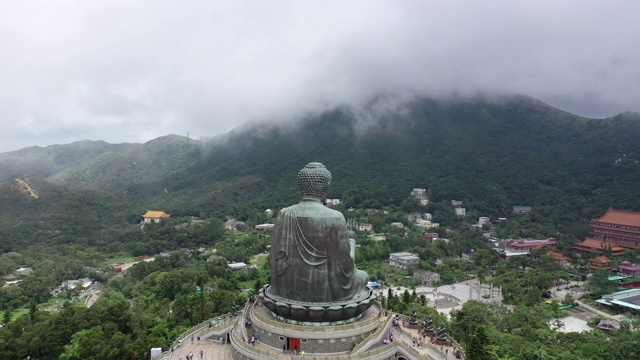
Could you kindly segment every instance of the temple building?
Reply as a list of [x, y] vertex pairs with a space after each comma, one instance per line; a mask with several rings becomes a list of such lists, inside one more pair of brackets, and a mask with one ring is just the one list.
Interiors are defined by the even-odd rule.
[[555, 247], [557, 243], [556, 238], [549, 238], [544, 240], [530, 240], [520, 239], [509, 244], [509, 249], [515, 251], [528, 253], [534, 250], [540, 249], [544, 247]]
[[612, 256], [619, 256], [623, 254], [625, 248], [621, 247], [610, 242], [606, 242], [602, 240], [599, 240], [591, 238], [585, 238], [585, 240], [576, 244], [573, 248], [578, 252], [589, 253], [601, 254], [606, 253]]
[[170, 217], [170, 215], [165, 213], [166, 212], [160, 211], [149, 210], [144, 214], [142, 215], [144, 224], [145, 223], [158, 223], [163, 219]]
[[640, 277], [640, 264], [638, 264], [632, 263], [628, 261], [624, 261], [619, 264], [618, 268], [619, 270], [619, 274], [622, 275], [630, 277]]
[[625, 249], [636, 249], [640, 248], [640, 212], [636, 212], [617, 210], [610, 208], [604, 215], [598, 218], [593, 218], [590, 222], [591, 229], [590, 236], [582, 242], [575, 244], [574, 249], [581, 252], [589, 252], [614, 256], [622, 255]]
[[611, 270], [611, 261], [605, 256], [597, 256], [595, 257], [587, 260], [588, 264], [587, 267], [597, 270]]
[[640, 212], [636, 212], [617, 210], [610, 208], [604, 215], [599, 218], [595, 218], [590, 221], [591, 230], [590, 233], [592, 237], [596, 239], [614, 243], [624, 248], [631, 249], [635, 249], [640, 248]]

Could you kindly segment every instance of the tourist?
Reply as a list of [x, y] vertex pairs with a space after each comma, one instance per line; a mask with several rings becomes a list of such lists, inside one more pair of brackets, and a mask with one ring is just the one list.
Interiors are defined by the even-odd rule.
[[287, 344], [283, 345], [283, 354], [286, 354], [286, 345]]
[[204, 351], [202, 348], [200, 351], [200, 359], [203, 359]]

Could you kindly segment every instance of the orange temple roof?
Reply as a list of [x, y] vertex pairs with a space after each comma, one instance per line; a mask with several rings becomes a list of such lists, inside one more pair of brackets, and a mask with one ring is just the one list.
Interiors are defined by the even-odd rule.
[[610, 208], [605, 214], [599, 218], [591, 219], [594, 221], [623, 225], [631, 226], [640, 227], [640, 212], [625, 211], [621, 210], [617, 210]]

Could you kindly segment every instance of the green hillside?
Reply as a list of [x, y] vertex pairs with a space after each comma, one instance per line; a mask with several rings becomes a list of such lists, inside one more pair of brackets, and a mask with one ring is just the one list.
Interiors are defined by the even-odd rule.
[[158, 198], [148, 197], [147, 201], [161, 207], [196, 213], [200, 211], [232, 211], [242, 207], [277, 208], [296, 200], [295, 175], [309, 161], [322, 161], [334, 175], [330, 197], [344, 198], [346, 206], [375, 207], [402, 204], [412, 187], [427, 187], [433, 201], [464, 200], [466, 208], [476, 210], [487, 216], [503, 216], [509, 214], [513, 205], [531, 205], [542, 215], [552, 215], [567, 226], [577, 221], [583, 222], [611, 207], [639, 211], [640, 187], [636, 186], [640, 176], [640, 159], [636, 139], [640, 138], [640, 115], [623, 114], [607, 119], [586, 119], [561, 111], [529, 98], [517, 97], [494, 102], [482, 99], [446, 103], [429, 100], [414, 101], [401, 114], [389, 113], [374, 124], [364, 124], [348, 109], [339, 109], [303, 121], [295, 126], [251, 125], [208, 143], [208, 156], [187, 170], [169, 180], [174, 194]]
[[[418, 99], [398, 110], [379, 112], [380, 106], [376, 101], [362, 111], [340, 108], [290, 124], [257, 124], [247, 125], [203, 144], [175, 135], [158, 138], [147, 143], [114, 145], [86, 142], [43, 148], [26, 148], [20, 170], [37, 169], [45, 159], [59, 159], [43, 167], [47, 181], [37, 185], [51, 189], [55, 200], [48, 202], [3, 197], [3, 211], [0, 217], [4, 231], [26, 219], [50, 217], [49, 232], [68, 223], [91, 225], [87, 228], [100, 235], [88, 240], [92, 245], [124, 242], [129, 236], [115, 231], [125, 223], [134, 226], [145, 209], [162, 209], [176, 218], [189, 216], [218, 217], [233, 215], [245, 220], [256, 219], [265, 208], [278, 209], [297, 201], [295, 178], [298, 170], [310, 161], [322, 161], [334, 175], [330, 197], [343, 199], [346, 207], [412, 206], [406, 201], [413, 186], [428, 188], [433, 205], [423, 210], [435, 212], [437, 206], [453, 199], [464, 201], [469, 216], [509, 217], [513, 205], [532, 205], [536, 221], [551, 224], [558, 231], [579, 235], [590, 218], [602, 214], [610, 207], [640, 211], [640, 156], [636, 139], [640, 139], [640, 115], [627, 113], [606, 119], [587, 119], [564, 112], [527, 97], [442, 101]], [[0, 155], [0, 162], [16, 155], [24, 150]], [[48, 223], [34, 223], [36, 227], [25, 228], [29, 234]], [[40, 241], [39, 236], [25, 235], [31, 243]], [[16, 245], [8, 234], [3, 243]], [[106, 228], [112, 229], [107, 235], [99, 233]], [[75, 224], [74, 229], [86, 229]]]

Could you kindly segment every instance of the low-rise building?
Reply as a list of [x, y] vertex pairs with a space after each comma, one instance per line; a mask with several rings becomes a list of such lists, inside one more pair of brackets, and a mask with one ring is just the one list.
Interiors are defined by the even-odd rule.
[[451, 202], [452, 206], [457, 207], [459, 207], [463, 205], [463, 201], [453, 200], [451, 200]]
[[150, 223], [158, 223], [163, 219], [170, 217], [170, 215], [162, 211], [149, 210], [144, 214], [142, 215], [143, 219], [143, 222], [147, 224]]
[[328, 206], [332, 206], [339, 205], [341, 203], [341, 199], [326, 199], [326, 205]]
[[513, 206], [513, 213], [523, 214], [524, 213], [529, 213], [532, 209], [532, 207], [530, 206]]
[[259, 232], [265, 232], [274, 228], [275, 226], [275, 224], [260, 224], [255, 226], [255, 230]]
[[425, 232], [423, 235], [425, 239], [426, 240], [430, 242], [436, 241], [439, 237], [440, 236], [436, 233], [429, 233]]
[[463, 250], [461, 253], [461, 258], [465, 261], [471, 261], [471, 257], [474, 253], [476, 251], [472, 249], [470, 250]]
[[403, 252], [399, 252], [397, 253], [391, 253], [389, 256], [389, 265], [392, 266], [405, 269], [411, 266], [413, 266], [419, 263], [420, 259], [418, 255], [413, 253]]
[[528, 253], [535, 249], [539, 249], [545, 247], [554, 247], [557, 243], [556, 238], [550, 238], [543, 240], [532, 240], [520, 239], [513, 242], [509, 245], [509, 249], [513, 251], [519, 252], [523, 252]]
[[358, 231], [368, 231], [372, 232], [373, 230], [372, 224], [366, 223], [362, 223], [358, 225]]
[[411, 213], [407, 214], [407, 218], [410, 222], [414, 222], [422, 219], [422, 215], [421, 213], [413, 212], [415, 213]]
[[247, 268], [247, 264], [243, 262], [238, 262], [236, 263], [229, 263], [228, 266], [230, 268], [233, 270], [246, 270]]
[[23, 267], [18, 269], [13, 272], [13, 275], [18, 276], [25, 276], [31, 274], [33, 271], [33, 269], [28, 267]]
[[455, 210], [456, 216], [460, 217], [464, 217], [466, 214], [466, 209], [461, 207], [456, 207]]
[[440, 281], [441, 277], [439, 274], [431, 271], [420, 269], [416, 269], [414, 272], [413, 277], [419, 279], [421, 285], [428, 286], [433, 286], [434, 284], [435, 283]]
[[416, 225], [424, 230], [428, 230], [432, 228], [436, 228], [439, 227], [439, 223], [437, 223], [427, 220], [417, 220], [416, 223]]
[[239, 227], [243, 226], [246, 224], [244, 222], [238, 221], [235, 219], [230, 219], [225, 222], [225, 229], [229, 231], [234, 231], [234, 232], [239, 230]]
[[640, 264], [638, 264], [632, 263], [628, 261], [624, 261], [619, 264], [618, 268], [619, 270], [619, 274], [624, 275], [630, 277], [640, 277]]
[[426, 188], [413, 188], [411, 192], [411, 196], [415, 197], [419, 199], [426, 199], [427, 195], [427, 191]]

